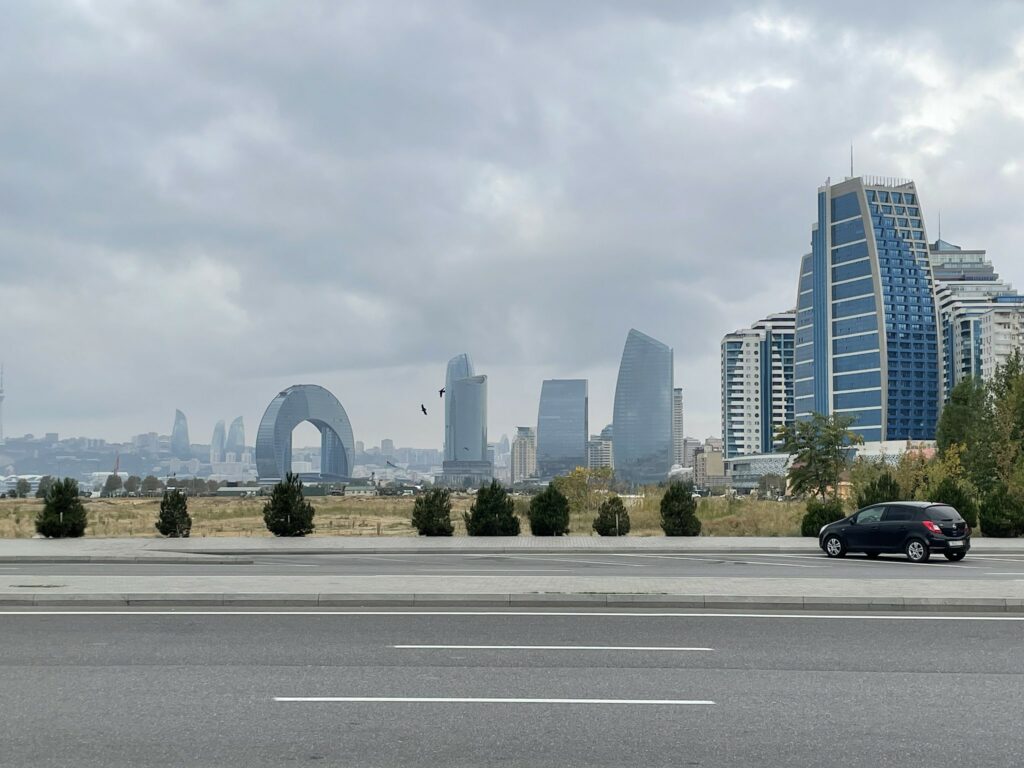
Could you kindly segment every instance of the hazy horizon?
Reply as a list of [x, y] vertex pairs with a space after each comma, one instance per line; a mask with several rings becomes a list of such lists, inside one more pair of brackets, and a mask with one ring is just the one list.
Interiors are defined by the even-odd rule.
[[489, 380], [489, 438], [535, 423], [543, 378], [588, 378], [591, 433], [610, 423], [617, 365], [632, 326], [674, 347], [676, 386], [684, 387], [686, 434], [700, 438], [720, 433], [719, 343], [724, 334], [794, 305], [799, 257], [808, 250], [817, 186], [849, 174], [852, 142], [856, 173], [915, 179], [931, 240], [941, 237], [968, 248], [986, 248], [1002, 278], [1024, 288], [1019, 201], [1024, 193], [1024, 4], [992, 3], [966, 13], [960, 3], [861, 3], [855, 12], [813, 2], [693, 4], [583, 2], [502, 4], [456, 1], [285, 5], [129, 3], [8, 4], [0, 9], [0, 115], [0, 359], [6, 367], [5, 435], [51, 432], [122, 442], [141, 432], [169, 433], [176, 408], [187, 413], [192, 443], [208, 443], [216, 420], [243, 416], [250, 446], [263, 411], [277, 392], [292, 384], [319, 383], [338, 397], [367, 448], [389, 437], [399, 446], [440, 447], [444, 413], [437, 395], [449, 357], [466, 351]]

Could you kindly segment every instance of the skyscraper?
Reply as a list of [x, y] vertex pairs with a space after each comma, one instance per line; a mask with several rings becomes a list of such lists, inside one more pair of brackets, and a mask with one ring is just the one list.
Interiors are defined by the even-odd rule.
[[814, 413], [847, 415], [853, 418], [852, 429], [868, 441], [934, 438], [940, 393], [937, 320], [924, 217], [913, 181], [858, 177], [818, 188], [817, 221], [812, 230], [812, 252], [802, 257], [798, 290], [794, 382], [795, 417], [800, 420]]
[[445, 392], [445, 450], [441, 482], [451, 486], [475, 486], [490, 480], [493, 475], [493, 466], [488, 459], [487, 422], [487, 376], [474, 374], [473, 366], [468, 354], [461, 354], [452, 358], [447, 364]]
[[536, 435], [533, 427], [517, 427], [515, 436], [511, 444], [511, 482], [514, 484], [536, 476]]
[[172, 455], [176, 458], [183, 460], [187, 460], [191, 458], [191, 449], [189, 437], [187, 420], [185, 414], [180, 410], [176, 410], [174, 423], [171, 434], [170, 447]]
[[683, 444], [684, 439], [683, 400], [683, 392], [681, 388], [673, 388], [673, 410], [672, 415], [673, 437], [673, 455], [672, 464], [682, 466], [684, 457]]
[[613, 428], [610, 423], [597, 435], [592, 435], [587, 443], [588, 459], [588, 467], [592, 469], [605, 467], [614, 468], [613, 447]]
[[210, 452], [210, 464], [224, 462], [225, 458], [225, 424], [224, 420], [219, 420], [215, 426], [211, 441]]
[[670, 347], [632, 328], [625, 342], [616, 385], [613, 412], [613, 451], [616, 476], [627, 483], [652, 484], [665, 480], [671, 467], [673, 454], [672, 402], [673, 398], [673, 352]]
[[794, 353], [795, 311], [772, 314], [749, 327], [726, 334], [721, 343], [721, 389], [722, 431], [725, 457], [773, 452], [776, 446], [775, 434], [779, 427], [792, 424], [794, 419]]
[[3, 365], [0, 363], [0, 445], [4, 444], [3, 419], [4, 384], [4, 376]]
[[393, 457], [395, 453], [395, 449], [394, 440], [384, 438], [381, 442], [381, 454], [384, 456], [389, 456]]
[[233, 454], [235, 461], [242, 461], [242, 456], [246, 453], [245, 436], [243, 417], [239, 416], [233, 420], [229, 428], [225, 446], [225, 454]]
[[565, 474], [578, 467], [587, 466], [588, 410], [588, 382], [584, 379], [552, 379], [543, 381], [538, 413], [536, 438], [537, 472], [543, 479]]

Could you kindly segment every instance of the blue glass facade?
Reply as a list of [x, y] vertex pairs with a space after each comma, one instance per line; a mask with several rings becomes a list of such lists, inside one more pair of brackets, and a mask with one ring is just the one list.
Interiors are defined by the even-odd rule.
[[635, 484], [653, 484], [665, 480], [671, 467], [673, 450], [672, 415], [673, 391], [673, 352], [670, 347], [632, 328], [627, 336], [619, 369], [615, 393], [613, 415], [613, 447], [615, 474], [622, 481]]
[[939, 346], [933, 283], [919, 202], [912, 182], [879, 183], [857, 178], [818, 190], [818, 221], [812, 232], [812, 252], [802, 259], [799, 282], [794, 385], [797, 418], [805, 418], [813, 412], [846, 414], [854, 418], [855, 429], [866, 440], [933, 439], [937, 422], [940, 385]]
[[170, 445], [171, 452], [174, 457], [183, 460], [188, 460], [192, 458], [191, 451], [187, 420], [185, 414], [180, 410], [176, 410], [174, 423], [171, 434]]
[[541, 478], [549, 478], [567, 473], [578, 467], [587, 467], [587, 440], [589, 435], [588, 416], [588, 383], [586, 379], [563, 380], [543, 380], [538, 413], [536, 448], [537, 471]]
[[268, 406], [260, 423], [255, 446], [257, 470], [261, 483], [275, 483], [292, 469], [292, 432], [297, 425], [307, 420], [321, 432], [321, 472], [310, 480], [349, 480], [354, 458], [354, 443], [351, 425], [345, 410], [338, 400], [325, 388], [315, 385], [295, 385], [279, 393]]

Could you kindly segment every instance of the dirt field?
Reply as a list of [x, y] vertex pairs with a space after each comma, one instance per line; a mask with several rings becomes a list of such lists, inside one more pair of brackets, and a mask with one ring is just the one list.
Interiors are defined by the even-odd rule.
[[[409, 521], [413, 503], [412, 498], [364, 498], [314, 497], [309, 499], [316, 509], [316, 535], [415, 535]], [[717, 498], [701, 500], [698, 511], [705, 535], [747, 535], [770, 536], [797, 535], [804, 505], [794, 502], [772, 502]], [[210, 497], [194, 497], [189, 500], [189, 510], [193, 520], [192, 536], [268, 536], [262, 518], [263, 499], [229, 499]], [[159, 499], [126, 499], [84, 500], [89, 518], [86, 535], [100, 537], [157, 536], [154, 525], [158, 513]], [[34, 535], [34, 519], [42, 504], [39, 500], [0, 499], [0, 538], [25, 538]], [[644, 498], [625, 499], [630, 511], [632, 535], [661, 536], [658, 507], [661, 496], [651, 495]], [[461, 515], [472, 504], [472, 496], [453, 496], [453, 519], [456, 535], [466, 534]], [[572, 515], [570, 526], [572, 534], [590, 535], [593, 512]], [[523, 534], [530, 534], [526, 513], [528, 499], [516, 498], [516, 509], [521, 518]]]

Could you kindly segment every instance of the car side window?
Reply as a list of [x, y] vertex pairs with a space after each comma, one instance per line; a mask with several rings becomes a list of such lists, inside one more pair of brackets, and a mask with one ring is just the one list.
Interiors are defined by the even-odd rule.
[[875, 523], [879, 522], [886, 507], [879, 506], [865, 509], [859, 513], [856, 520], [857, 524], [871, 523]]
[[903, 506], [894, 505], [888, 507], [882, 519], [883, 522], [900, 522], [909, 521], [914, 519], [915, 509]]

